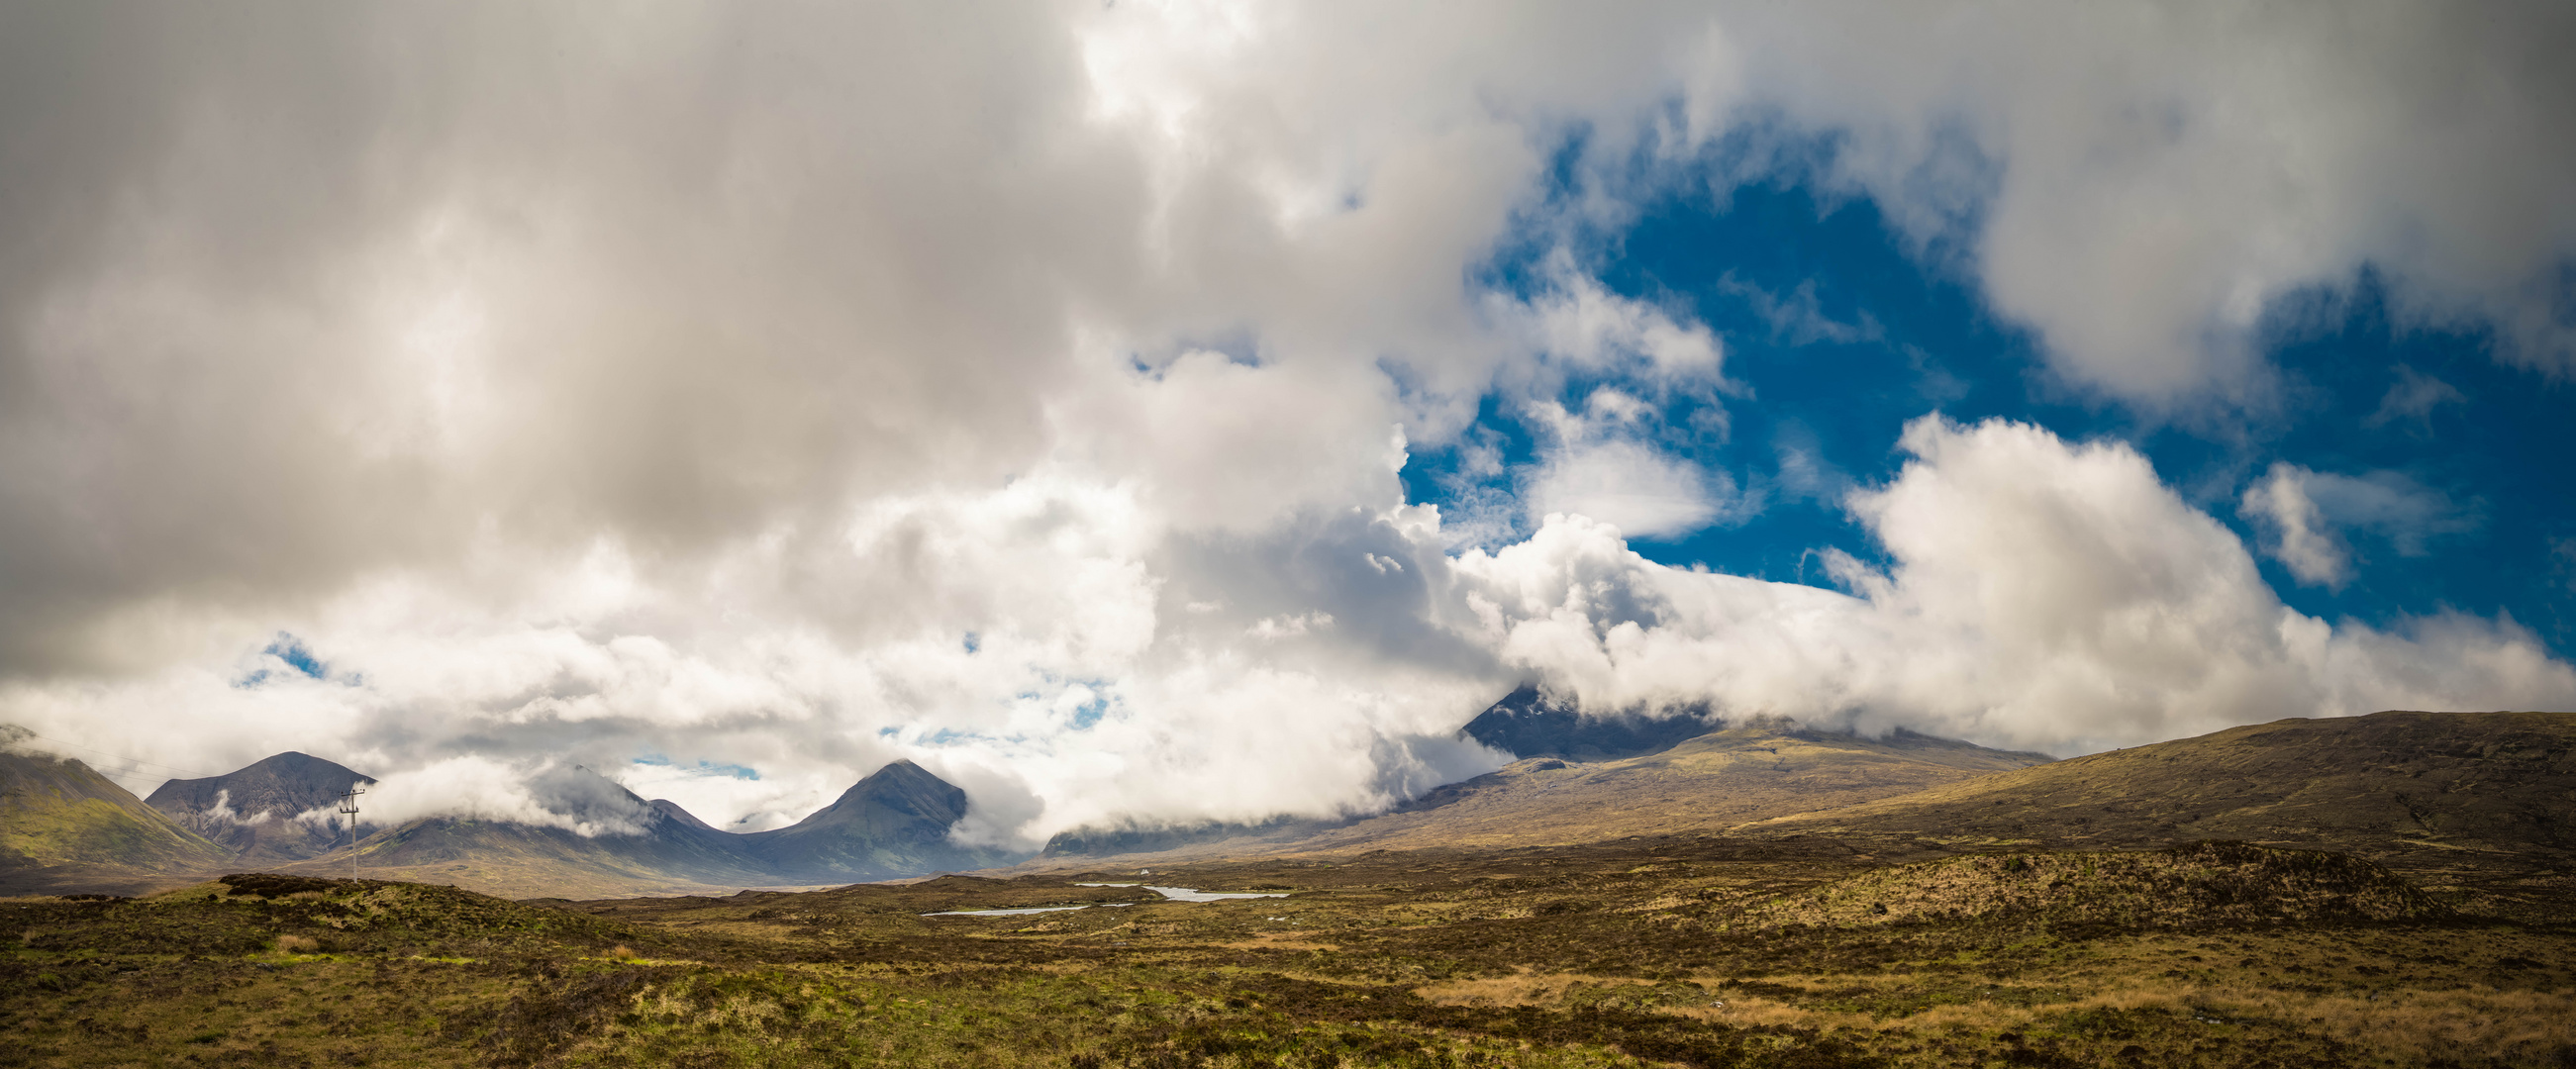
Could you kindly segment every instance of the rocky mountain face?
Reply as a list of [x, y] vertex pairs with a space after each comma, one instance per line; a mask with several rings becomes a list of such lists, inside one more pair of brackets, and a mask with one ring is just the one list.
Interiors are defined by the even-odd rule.
[[148, 882], [161, 872], [192, 872], [224, 864], [230, 852], [192, 832], [78, 760], [0, 749], [0, 892], [29, 893], [60, 889], [121, 891]]
[[1523, 685], [1478, 715], [1461, 729], [1463, 734], [1486, 746], [1524, 758], [1549, 757], [1590, 762], [1653, 754], [1726, 725], [1704, 709], [1686, 710], [1664, 717], [1587, 714], [1569, 700], [1549, 696], [1534, 685]]
[[967, 814], [966, 793], [905, 759], [889, 764], [852, 786], [833, 804], [788, 827], [742, 836], [751, 852], [779, 874], [812, 882], [852, 882], [941, 870], [977, 869], [1019, 860], [1001, 850], [960, 846], [950, 841], [950, 829]]
[[[144, 801], [207, 839], [230, 850], [243, 866], [277, 864], [310, 858], [348, 845], [352, 838], [335, 810], [340, 797], [353, 785], [372, 784], [375, 780], [338, 764], [298, 752], [280, 753], [223, 776], [166, 781]], [[360, 823], [359, 836], [378, 830], [372, 824]]]

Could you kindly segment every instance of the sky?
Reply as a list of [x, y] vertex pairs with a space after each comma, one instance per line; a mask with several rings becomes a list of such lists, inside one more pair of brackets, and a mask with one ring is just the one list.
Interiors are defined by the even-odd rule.
[[1516, 685], [1534, 682], [1598, 715], [1788, 716], [1830, 730], [1910, 730], [2068, 756], [2277, 719], [2412, 709], [2576, 708], [2576, 69], [2576, 9], [2557, 3], [1204, 4], [24, 4], [0, 13], [0, 717], [137, 790], [299, 749], [381, 777], [375, 818], [464, 813], [582, 826], [547, 790], [578, 763], [740, 831], [788, 824], [886, 761], [909, 757], [970, 791], [963, 840], [1028, 848], [1067, 828], [1363, 813], [1507, 761], [1456, 730]]

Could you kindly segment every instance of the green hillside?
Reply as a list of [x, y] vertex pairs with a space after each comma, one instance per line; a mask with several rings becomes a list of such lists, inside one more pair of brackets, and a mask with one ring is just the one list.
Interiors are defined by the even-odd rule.
[[0, 890], [40, 890], [73, 883], [122, 886], [219, 870], [230, 861], [231, 853], [187, 830], [78, 760], [17, 752], [0, 752]]

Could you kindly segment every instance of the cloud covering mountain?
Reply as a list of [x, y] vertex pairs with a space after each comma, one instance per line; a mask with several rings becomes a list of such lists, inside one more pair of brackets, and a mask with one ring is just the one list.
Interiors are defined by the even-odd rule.
[[[2576, 14], [2559, 5], [2175, 4], [2046, 8], [1985, 3], [1437, 7], [1038, 3], [986, 10], [862, 6], [26, 8], [0, 23], [0, 717], [81, 746], [200, 769], [301, 749], [375, 771], [384, 820], [469, 806], [614, 826], [617, 806], [573, 804], [545, 771], [588, 764], [736, 831], [781, 827], [888, 760], [910, 758], [971, 795], [964, 839], [999, 845], [1124, 818], [1235, 821], [1368, 810], [1501, 763], [1455, 728], [1528, 679], [1601, 707], [1709, 707], [2071, 753], [2301, 714], [2576, 704], [2564, 623], [2576, 581], [2428, 587], [2387, 570], [2486, 556], [2536, 576], [2576, 544], [2576, 520], [2521, 474], [2452, 468], [2466, 413], [2565, 409], [2576, 238]], [[1971, 295], [1949, 347], [1902, 303], [1760, 274], [1759, 248], [1689, 235], [1785, 188], [1821, 244], [1853, 204], [1907, 275]], [[2298, 349], [2371, 317], [2453, 361], [2370, 352], [2368, 383], [2329, 381]], [[1707, 300], [1645, 266], [1666, 245], [1694, 249]], [[2499, 414], [2525, 456], [2564, 434]], [[1728, 538], [1792, 548], [1731, 567]], [[2370, 429], [2368, 444], [2298, 437], [2323, 424]], [[1851, 445], [1833, 419], [1863, 403], [1873, 415]]]

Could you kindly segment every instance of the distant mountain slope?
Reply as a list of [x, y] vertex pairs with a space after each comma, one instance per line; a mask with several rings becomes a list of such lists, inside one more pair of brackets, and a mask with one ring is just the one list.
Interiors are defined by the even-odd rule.
[[231, 862], [230, 852], [184, 828], [78, 760], [0, 750], [0, 889], [19, 893], [94, 885], [114, 889], [152, 881], [162, 874], [199, 874], [214, 871]]
[[1478, 742], [1521, 758], [1550, 757], [1589, 761], [1611, 760], [1655, 753], [1725, 726], [1700, 709], [1661, 718], [1586, 715], [1570, 702], [1549, 697], [1534, 685], [1523, 685], [1481, 713], [1460, 730]]
[[692, 828], [708, 832], [718, 831], [675, 802], [665, 799], [653, 799], [648, 804], [657, 811]]
[[[750, 853], [743, 837], [715, 831], [674, 805], [649, 803], [614, 782], [585, 769], [575, 768], [550, 774], [542, 788], [575, 819], [606, 830], [587, 836], [563, 827], [463, 817], [436, 817], [412, 821], [374, 834], [359, 843], [356, 871], [363, 877], [452, 885], [507, 897], [601, 897], [652, 894], [685, 894], [787, 884]], [[349, 854], [345, 851], [281, 867], [277, 871], [335, 877], [351, 874]]]
[[[422, 818], [375, 834], [359, 843], [357, 870], [363, 877], [447, 884], [509, 897], [599, 898], [644, 895], [731, 893], [738, 889], [829, 886], [1010, 863], [1019, 856], [950, 845], [947, 832], [966, 811], [965, 792], [912, 764], [900, 760], [859, 781], [834, 803], [788, 828], [745, 836], [716, 830], [669, 800], [646, 801], [612, 781], [580, 768], [558, 770], [531, 784], [556, 812], [597, 832], [591, 835], [551, 825], [459, 817]], [[277, 868], [283, 872], [346, 878], [351, 871], [346, 849]]]
[[2005, 772], [1843, 810], [1782, 817], [1743, 829], [1755, 833], [1904, 836], [1952, 846], [2015, 843], [2061, 846], [2162, 844], [2214, 838], [2347, 852], [2416, 874], [2495, 867], [2562, 867], [2576, 860], [2576, 713], [2390, 711], [2362, 717], [2284, 720]]
[[1783, 721], [1762, 721], [1710, 732], [1647, 755], [1602, 761], [1528, 758], [1489, 774], [1439, 788], [1388, 813], [1342, 822], [1305, 821], [1182, 832], [1076, 832], [1050, 843], [1047, 856], [1068, 858], [1153, 853], [1236, 856], [1377, 849], [1490, 848], [1576, 844], [1630, 836], [1718, 832], [1755, 820], [1870, 801], [2051, 760], [2044, 754], [2000, 751], [1901, 731], [1885, 740], [1803, 728]]
[[[336, 763], [297, 752], [280, 753], [223, 776], [165, 781], [145, 802], [206, 838], [233, 851], [245, 866], [304, 860], [348, 844], [348, 832], [337, 824], [297, 819], [303, 813], [332, 809], [352, 784], [372, 784], [375, 780]], [[362, 836], [376, 829], [363, 823], [358, 831]]]
[[788, 827], [742, 836], [751, 851], [778, 874], [811, 882], [855, 882], [942, 871], [972, 870], [1010, 863], [1021, 856], [998, 850], [960, 846], [949, 840], [950, 829], [967, 814], [966, 793], [907, 760], [898, 760], [861, 779], [831, 805]]

